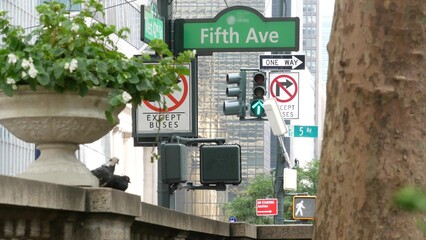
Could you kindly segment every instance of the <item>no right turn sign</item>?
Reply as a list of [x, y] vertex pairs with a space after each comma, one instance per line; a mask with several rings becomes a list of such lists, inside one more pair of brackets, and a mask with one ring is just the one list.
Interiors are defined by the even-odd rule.
[[286, 72], [282, 73], [274, 72], [269, 75], [270, 82], [269, 87], [270, 97], [276, 99], [283, 117], [285, 119], [299, 119], [299, 73], [295, 72]]

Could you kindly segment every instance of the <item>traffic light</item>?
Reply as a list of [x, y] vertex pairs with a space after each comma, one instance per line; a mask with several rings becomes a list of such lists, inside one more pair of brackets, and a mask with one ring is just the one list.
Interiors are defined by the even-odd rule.
[[185, 145], [176, 143], [167, 143], [161, 145], [161, 158], [160, 160], [164, 162], [163, 176], [163, 181], [170, 183], [181, 183], [186, 182], [187, 168], [187, 149]]
[[266, 94], [266, 73], [264, 72], [255, 72], [253, 75], [253, 84], [252, 93], [253, 97], [251, 101], [250, 102], [250, 115], [259, 118], [265, 117], [266, 116], [264, 107], [263, 105], [264, 101], [264, 97]]
[[223, 107], [223, 111], [225, 115], [236, 115], [240, 117], [240, 118], [244, 118], [246, 113], [246, 71], [241, 71], [238, 73], [231, 73], [226, 75], [226, 80], [227, 84], [236, 84], [236, 86], [228, 85], [226, 92], [227, 97], [237, 97], [237, 100], [228, 100], [224, 102]]
[[293, 219], [298, 220], [314, 220], [315, 218], [316, 206], [316, 196], [307, 196], [299, 195], [293, 197], [293, 212], [292, 210]]
[[241, 171], [241, 147], [237, 144], [223, 144], [221, 145], [202, 145], [200, 148], [200, 181], [203, 185], [216, 184], [220, 183], [237, 185], [241, 183], [242, 178]]

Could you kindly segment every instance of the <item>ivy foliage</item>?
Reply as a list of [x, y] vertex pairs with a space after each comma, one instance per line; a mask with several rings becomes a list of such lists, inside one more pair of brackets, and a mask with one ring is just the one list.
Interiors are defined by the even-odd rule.
[[111, 88], [109, 107], [106, 111], [106, 117], [112, 122], [112, 113], [115, 109], [128, 103], [139, 104], [144, 100], [153, 101], [161, 101], [163, 96], [180, 89], [177, 84], [179, 75], [189, 75], [189, 70], [186, 66], [195, 56], [195, 52], [187, 51], [174, 56], [167, 46], [163, 41], [156, 39], [150, 42], [149, 47], [154, 50], [159, 60], [156, 64], [149, 62], [150, 56], [143, 54], [129, 58], [119, 51], [117, 45], [118, 39], [126, 39], [129, 32], [128, 28], [117, 29], [115, 25], [109, 25], [95, 20], [95, 15], [104, 16], [104, 6], [97, 0], [71, 0], [70, 7], [80, 4], [84, 7], [76, 14], [70, 12], [66, 5], [53, 0], [37, 6], [36, 9], [39, 14], [39, 25], [26, 34], [20, 26], [12, 26], [6, 12], [0, 12], [0, 64], [0, 90], [9, 96], [13, 96], [14, 91], [18, 89], [20, 85], [29, 85], [35, 92], [37, 88], [51, 89], [57, 92], [62, 93], [66, 91], [75, 92], [82, 96], [86, 95], [89, 89], [96, 87]]

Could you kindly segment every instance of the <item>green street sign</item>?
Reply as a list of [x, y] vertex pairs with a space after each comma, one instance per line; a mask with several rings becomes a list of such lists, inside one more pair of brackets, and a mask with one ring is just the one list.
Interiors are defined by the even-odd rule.
[[302, 126], [294, 125], [294, 137], [303, 137], [318, 138], [318, 126]]
[[175, 20], [176, 51], [179, 52], [185, 50], [197, 50], [197, 55], [209, 55], [215, 52], [233, 52], [256, 51], [299, 51], [299, 18], [266, 18], [256, 10], [245, 6], [235, 6], [226, 9], [217, 14], [215, 18], [211, 19], [179, 19]]
[[164, 20], [158, 16], [155, 3], [153, 4], [150, 11], [144, 8], [144, 5], [141, 6], [141, 40], [147, 43], [154, 39], [159, 39], [164, 40]]

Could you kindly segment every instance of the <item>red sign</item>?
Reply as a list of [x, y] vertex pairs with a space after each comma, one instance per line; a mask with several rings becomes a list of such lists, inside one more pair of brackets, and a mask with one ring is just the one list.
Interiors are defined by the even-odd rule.
[[271, 96], [277, 100], [278, 102], [282, 102], [285, 103], [290, 101], [294, 99], [294, 98], [297, 94], [298, 90], [297, 82], [292, 76], [285, 74], [277, 76], [272, 82], [271, 81], [270, 88]]
[[[157, 112], [171, 112], [176, 109], [180, 107], [185, 101], [188, 95], [188, 87], [189, 89], [188, 81], [185, 76], [181, 75], [180, 78], [182, 80], [181, 82], [184, 86], [180, 88], [183, 90], [181, 92], [177, 91], [173, 93], [173, 94], [168, 94], [167, 97], [170, 100], [165, 104], [167, 105], [167, 109], [162, 109], [161, 107], [153, 105], [152, 103], [146, 100], [144, 100], [145, 105], [150, 109]], [[176, 94], [181, 96], [178, 96], [172, 95]]]
[[257, 216], [261, 216], [278, 215], [278, 200], [276, 199], [257, 199], [256, 202], [256, 214]]

